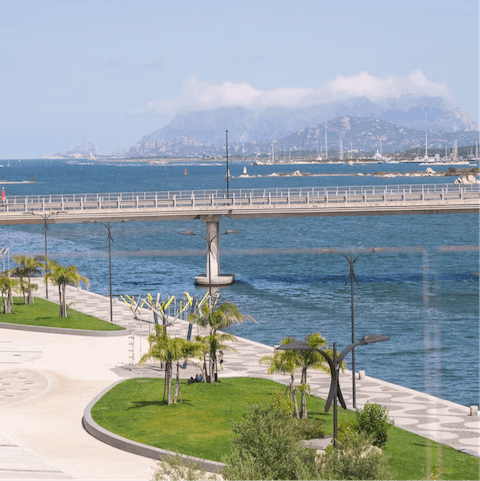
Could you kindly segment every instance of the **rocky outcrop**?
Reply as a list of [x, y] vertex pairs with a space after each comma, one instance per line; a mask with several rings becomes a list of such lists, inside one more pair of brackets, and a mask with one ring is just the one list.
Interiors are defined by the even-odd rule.
[[476, 177], [475, 175], [469, 174], [471, 175], [466, 175], [455, 179], [454, 184], [461, 185], [465, 185], [480, 184], [480, 182]]

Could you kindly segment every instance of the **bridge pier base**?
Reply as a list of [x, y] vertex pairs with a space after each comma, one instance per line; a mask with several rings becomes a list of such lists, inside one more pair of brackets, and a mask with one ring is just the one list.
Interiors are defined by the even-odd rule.
[[[205, 275], [196, 276], [195, 281], [195, 285], [210, 286], [226, 286], [234, 283], [234, 275], [228, 274], [220, 274], [220, 263], [219, 259], [220, 245], [220, 238], [219, 225], [222, 215], [209, 215], [207, 216], [202, 216], [201, 219], [206, 222], [206, 235], [208, 250], [207, 256], [206, 273]], [[209, 280], [209, 273], [211, 273], [211, 283]]]

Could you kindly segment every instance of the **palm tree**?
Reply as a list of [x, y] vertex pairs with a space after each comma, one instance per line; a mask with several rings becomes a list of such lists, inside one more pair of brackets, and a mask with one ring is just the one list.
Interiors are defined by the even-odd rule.
[[56, 262], [52, 266], [52, 270], [44, 275], [45, 283], [50, 279], [54, 285], [58, 285], [59, 291], [60, 312], [59, 316], [64, 318], [68, 317], [68, 312], [66, 300], [66, 288], [67, 284], [74, 284], [78, 287], [82, 281], [88, 289], [89, 281], [86, 277], [79, 274], [77, 267], [73, 265], [71, 265], [64, 267]]
[[[12, 270], [13, 275], [18, 275], [21, 281], [26, 276], [29, 282], [25, 285], [27, 296], [25, 303], [28, 304], [33, 304], [33, 296], [32, 291], [36, 289], [32, 287], [35, 284], [32, 284], [31, 279], [32, 275], [41, 274], [40, 268], [43, 267], [41, 261], [28, 256], [20, 255], [13, 256], [13, 261], [19, 265]], [[24, 299], [25, 301], [25, 294]]]
[[181, 362], [185, 362], [193, 357], [197, 357], [199, 353], [200, 347], [198, 343], [193, 341], [188, 341], [184, 339], [180, 338], [175, 338], [171, 341], [173, 341], [174, 349], [175, 353], [174, 354], [176, 362], [176, 383], [175, 392], [173, 398], [173, 402], [176, 403], [178, 398], [182, 402], [183, 402], [181, 394], [180, 379], [180, 366]]
[[19, 281], [10, 277], [4, 272], [0, 277], [1, 302], [3, 313], [6, 314], [14, 313], [13, 296], [12, 291], [17, 288]]
[[[268, 374], [272, 374], [280, 372], [286, 372], [290, 374], [290, 381], [289, 390], [294, 406], [294, 414], [298, 419], [299, 413], [296, 396], [295, 379], [295, 372], [301, 365], [301, 363], [299, 351], [289, 350], [283, 351], [275, 351], [273, 355], [262, 357], [259, 362], [262, 364], [268, 364], [268, 368], [267, 370]], [[295, 338], [288, 337], [281, 340], [281, 346], [295, 341]]]
[[[319, 353], [315, 351], [298, 351], [300, 357], [301, 377], [301, 383], [299, 387], [301, 391], [301, 397], [300, 418], [306, 419], [308, 417], [306, 401], [306, 395], [310, 392], [310, 387], [307, 382], [307, 370], [310, 368], [317, 370], [321, 370], [329, 373], [330, 369], [324, 357]], [[308, 346], [317, 349], [321, 348], [333, 357], [333, 352], [327, 349], [327, 343], [320, 333], [313, 333], [305, 337], [305, 341]]]
[[[236, 341], [236, 337], [231, 334], [225, 334], [217, 335], [217, 331], [227, 328], [235, 324], [241, 323], [245, 320], [256, 322], [251, 316], [247, 316], [241, 315], [237, 306], [232, 303], [224, 303], [217, 307], [209, 303], [205, 303], [199, 311], [190, 314], [189, 321], [201, 325], [201, 327], [210, 327], [210, 335], [206, 336], [210, 345], [209, 358], [209, 377], [207, 377], [208, 382], [218, 381], [218, 369], [217, 352], [221, 349], [232, 349], [223, 344], [226, 341]], [[217, 346], [222, 345], [222, 348]]]
[[202, 336], [196, 335], [194, 339], [197, 344], [199, 357], [203, 361], [202, 374], [202, 382], [206, 384], [207, 370], [207, 358], [210, 351], [210, 344], [208, 341], [207, 336]]
[[[46, 255], [38, 255], [34, 258], [39, 261], [44, 272], [44, 275], [53, 270], [53, 268], [57, 263], [58, 262], [52, 259], [48, 260], [45, 256]], [[48, 280], [45, 279], [46, 287], [46, 297], [48, 300], [48, 284], [47, 286]]]
[[176, 339], [169, 338], [165, 327], [161, 325], [155, 325], [155, 333], [149, 335], [148, 340], [150, 345], [149, 350], [139, 361], [139, 365], [143, 365], [147, 360], [154, 359], [159, 361], [165, 363], [165, 374], [164, 393], [163, 398], [165, 398], [165, 385], [167, 385], [167, 403], [169, 406], [172, 402], [173, 361], [174, 363], [178, 357], [179, 345], [176, 341]]

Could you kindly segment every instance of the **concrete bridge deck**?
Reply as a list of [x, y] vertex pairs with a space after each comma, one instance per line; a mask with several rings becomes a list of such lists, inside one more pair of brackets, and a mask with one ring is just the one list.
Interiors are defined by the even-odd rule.
[[224, 215], [230, 218], [247, 218], [325, 216], [433, 214], [438, 213], [479, 213], [479, 185], [429, 184], [397, 185], [293, 188], [246, 189], [229, 190], [228, 196], [225, 190], [212, 190], [157, 192], [58, 194], [7, 197], [6, 201], [0, 204], [0, 225], [43, 223], [79, 223], [93, 221], [143, 221], [192, 219], [212, 215]]

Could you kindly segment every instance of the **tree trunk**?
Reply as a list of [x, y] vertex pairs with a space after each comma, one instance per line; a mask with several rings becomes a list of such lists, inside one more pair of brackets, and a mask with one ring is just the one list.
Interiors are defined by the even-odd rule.
[[179, 373], [180, 365], [180, 364], [177, 360], [176, 379], [176, 384], [174, 398], [174, 403], [176, 403], [178, 397], [180, 400], [180, 402], [183, 402], [181, 394], [180, 379]]
[[169, 406], [172, 402], [172, 389], [173, 375], [172, 371], [173, 369], [172, 362], [168, 362], [167, 364], [166, 362], [167, 385], [167, 403]]
[[59, 295], [59, 317], [63, 317], [62, 314], [62, 296], [61, 285], [58, 285]]
[[295, 417], [299, 418], [300, 417], [299, 414], [298, 405], [296, 395], [296, 391], [294, 381], [294, 375], [291, 375], [290, 391], [291, 391], [292, 400], [294, 404], [294, 413]]
[[9, 314], [14, 313], [13, 295], [11, 289], [9, 289], [8, 293], [7, 306], [7, 310]]
[[62, 285], [62, 316], [60, 317], [66, 318], [68, 317], [66, 301], [66, 284]]
[[31, 288], [30, 289], [31, 283], [31, 278], [29, 274], [28, 278], [29, 290], [28, 288], [27, 295], [27, 304], [33, 304], [33, 298]]
[[209, 383], [213, 382], [213, 371], [214, 359], [212, 351], [209, 356]]
[[308, 417], [306, 401], [306, 390], [307, 372], [307, 368], [303, 367], [305, 368], [302, 368], [301, 381], [302, 385], [301, 402], [300, 414], [300, 418], [305, 419], [309, 418]]
[[206, 383], [207, 370], [206, 357], [207, 356], [205, 353], [203, 362], [202, 379], [202, 383]]

